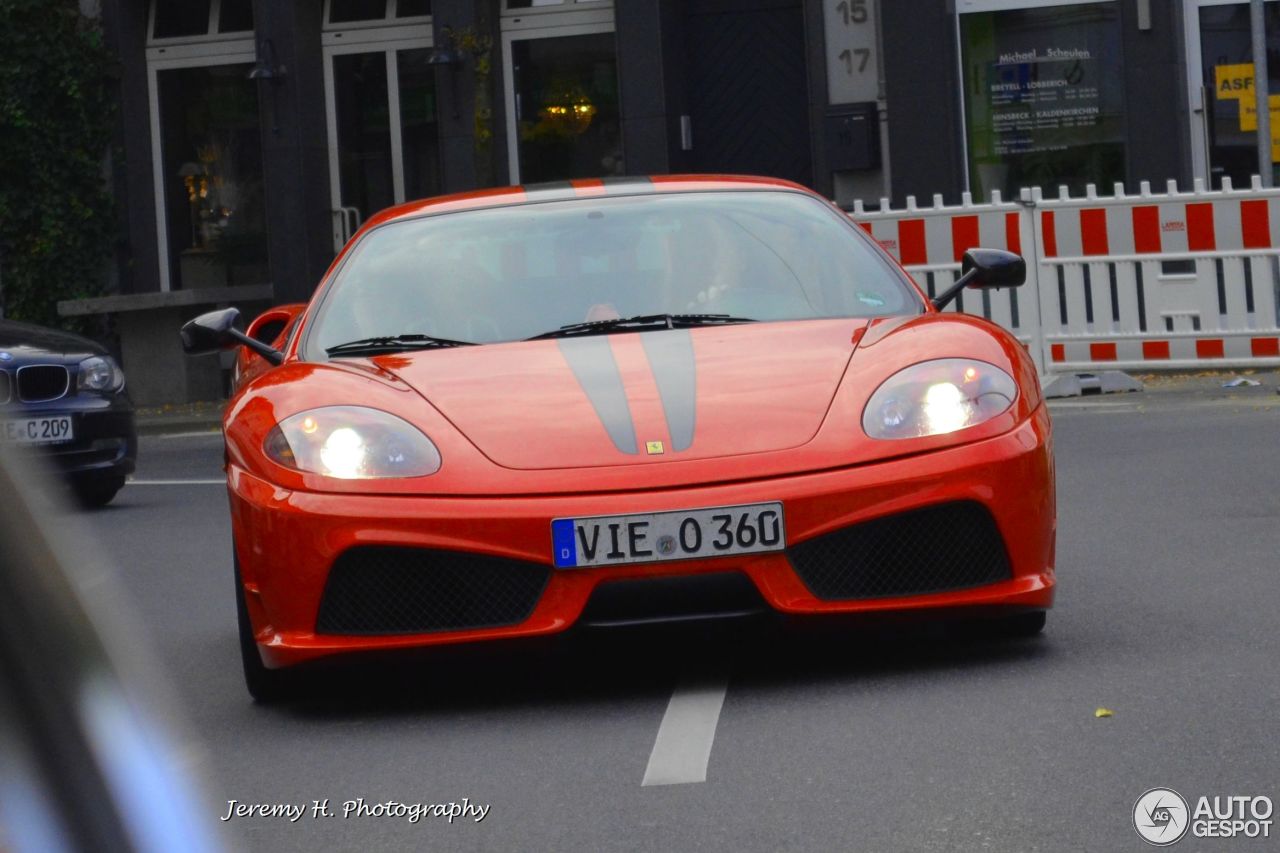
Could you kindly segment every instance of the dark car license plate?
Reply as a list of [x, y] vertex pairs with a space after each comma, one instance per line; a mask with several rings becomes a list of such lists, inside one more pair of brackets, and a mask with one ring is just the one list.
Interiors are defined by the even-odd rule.
[[69, 415], [61, 415], [0, 421], [0, 442], [19, 444], [49, 444], [67, 442], [74, 439], [72, 419]]

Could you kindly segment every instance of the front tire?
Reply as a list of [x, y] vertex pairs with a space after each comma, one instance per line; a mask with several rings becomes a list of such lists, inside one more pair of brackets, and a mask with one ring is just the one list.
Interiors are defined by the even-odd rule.
[[109, 503], [125, 484], [125, 476], [120, 474], [110, 475], [81, 476], [72, 480], [72, 487], [78, 502], [83, 508], [99, 508]]
[[955, 624], [953, 628], [961, 638], [984, 640], [1030, 638], [1042, 633], [1046, 623], [1046, 611], [1031, 611], [1006, 616], [969, 619]]
[[1024, 613], [998, 620], [1000, 634], [1007, 637], [1016, 638], [1024, 638], [1036, 636], [1042, 632], [1046, 624], [1047, 616], [1046, 611], [1037, 611]]
[[245, 683], [250, 696], [259, 704], [273, 704], [293, 697], [296, 692], [296, 674], [290, 671], [269, 669], [263, 664], [248, 615], [244, 589], [237, 556], [234, 560], [235, 589], [239, 642]]

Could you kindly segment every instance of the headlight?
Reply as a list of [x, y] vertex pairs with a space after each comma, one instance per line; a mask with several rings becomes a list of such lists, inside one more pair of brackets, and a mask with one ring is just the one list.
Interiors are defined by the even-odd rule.
[[125, 381], [123, 372], [110, 356], [93, 356], [82, 361], [79, 365], [78, 371], [77, 386], [79, 390], [106, 391], [115, 391], [123, 387]]
[[376, 409], [354, 406], [330, 406], [305, 411], [283, 419], [269, 434], [264, 444], [264, 451], [272, 460], [288, 468], [343, 479], [402, 478], [426, 476], [439, 471], [442, 459], [436, 447], [421, 431], [399, 417]]
[[880, 439], [903, 439], [950, 433], [982, 423], [1006, 411], [1017, 397], [1017, 384], [1007, 373], [991, 364], [970, 359], [940, 359], [917, 364], [900, 371], [884, 382], [871, 397], [863, 413], [863, 428], [870, 437]]

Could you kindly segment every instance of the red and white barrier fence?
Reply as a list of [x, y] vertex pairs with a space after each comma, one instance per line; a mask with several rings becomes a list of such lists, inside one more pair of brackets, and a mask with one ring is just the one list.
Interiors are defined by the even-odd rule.
[[1062, 187], [1056, 199], [1045, 199], [1039, 189], [1024, 190], [1018, 203], [1006, 202], [994, 193], [990, 203], [974, 205], [966, 194], [960, 206], [945, 207], [937, 195], [932, 208], [920, 209], [910, 197], [905, 210], [867, 212], [858, 203], [850, 215], [902, 263], [932, 296], [956, 278], [964, 250], [976, 246], [1003, 248], [1023, 254], [1029, 265], [1027, 286], [994, 293], [967, 292], [954, 309], [980, 314], [1009, 328], [1031, 351], [1042, 374], [1121, 369], [1167, 369], [1213, 366], [1280, 366], [1280, 268], [1280, 189], [1263, 189], [1256, 179], [1250, 189], [1236, 190], [1226, 180], [1222, 190], [1206, 192], [1198, 181], [1191, 192], [1180, 192], [1172, 181], [1164, 194], [1153, 194], [1145, 182], [1137, 195], [1126, 195], [1118, 184], [1112, 197], [1099, 197], [1091, 185], [1083, 197], [1073, 198]]
[[[869, 213], [856, 201], [851, 217], [904, 265], [931, 298], [945, 290], [958, 278], [964, 251], [976, 247], [1005, 249], [1020, 254], [1034, 243], [1032, 222], [1021, 205], [1003, 201], [997, 191], [989, 204], [974, 205], [969, 194], [965, 193], [960, 206], [945, 207], [941, 195], [933, 197], [933, 208], [919, 209], [913, 196], [908, 198], [906, 210]], [[1036, 358], [1037, 366], [1044, 372], [1038, 288], [1023, 288], [994, 291], [964, 291], [945, 310], [980, 314], [1012, 331]]]

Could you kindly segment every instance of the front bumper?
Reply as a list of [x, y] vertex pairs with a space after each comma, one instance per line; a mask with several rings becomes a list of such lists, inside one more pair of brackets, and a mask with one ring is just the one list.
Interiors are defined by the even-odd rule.
[[[1042, 405], [1029, 419], [1002, 436], [957, 447], [863, 466], [770, 479], [644, 492], [488, 498], [350, 496], [286, 491], [232, 466], [228, 473], [234, 534], [251, 622], [266, 666], [279, 667], [346, 652], [403, 648], [549, 634], [563, 631], [577, 622], [597, 585], [604, 581], [738, 571], [746, 575], [772, 610], [787, 614], [822, 614], [1002, 607], [1045, 609], [1052, 605], [1054, 586], [1055, 504], [1048, 413]], [[784, 553], [553, 571], [528, 617], [514, 625], [427, 633], [359, 636], [322, 634], [315, 631], [329, 570], [338, 556], [354, 546], [384, 545], [466, 552], [550, 565], [552, 549], [550, 523], [553, 518], [637, 513], [782, 500], [789, 546], [872, 519], [951, 502], [974, 501], [989, 510], [1007, 550], [1010, 573], [1005, 580], [974, 587], [914, 595], [845, 600], [820, 599], [802, 580]]]
[[106, 396], [85, 393], [62, 398], [53, 402], [6, 407], [0, 417], [28, 418], [67, 415], [71, 416], [74, 439], [65, 443], [29, 446], [35, 453], [44, 458], [59, 472], [74, 477], [125, 476], [134, 473], [137, 449], [134, 409], [127, 395], [123, 393]]

